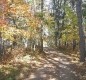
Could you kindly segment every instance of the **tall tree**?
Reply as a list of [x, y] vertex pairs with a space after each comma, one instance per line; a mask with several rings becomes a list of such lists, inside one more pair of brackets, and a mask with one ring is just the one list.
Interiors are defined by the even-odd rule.
[[82, 21], [82, 5], [81, 7], [82, 3], [82, 0], [77, 0], [76, 3], [76, 10], [78, 21], [79, 32], [79, 36], [80, 40], [79, 42], [80, 54], [80, 61], [85, 61], [85, 40], [83, 28]]
[[40, 34], [40, 52], [43, 52], [43, 10], [44, 2], [45, 1], [41, 0], [41, 12], [42, 18], [41, 16], [41, 21]]
[[[63, 27], [64, 26], [64, 18], [65, 18], [65, 4], [66, 4], [66, 0], [53, 0], [53, 10], [54, 10], [55, 23], [57, 23], [55, 24], [55, 46], [57, 47], [57, 45], [60, 45], [60, 35], [61, 35], [61, 31], [60, 31], [61, 27]], [[58, 43], [57, 42], [58, 41]], [[59, 43], [59, 44], [58, 44]]]

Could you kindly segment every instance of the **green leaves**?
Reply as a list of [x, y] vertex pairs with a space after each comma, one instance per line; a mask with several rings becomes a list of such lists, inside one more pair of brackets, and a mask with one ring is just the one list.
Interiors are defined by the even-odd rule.
[[86, 20], [86, 3], [85, 1], [82, 5], [82, 8], [83, 16]]
[[36, 11], [35, 16], [42, 20], [44, 15], [45, 14], [41, 12], [37, 12]]
[[63, 28], [62, 33], [62, 40], [65, 41], [72, 41], [73, 39], [78, 40], [78, 31], [77, 22], [77, 18], [76, 13], [70, 8], [72, 7], [66, 6], [65, 13], [66, 13], [64, 21], [65, 21], [64, 29], [63, 27], [62, 30]]

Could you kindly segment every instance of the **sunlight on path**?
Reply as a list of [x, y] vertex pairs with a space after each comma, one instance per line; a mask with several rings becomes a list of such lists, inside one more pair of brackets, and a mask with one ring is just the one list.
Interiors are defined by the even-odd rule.
[[71, 66], [73, 65], [70, 61], [69, 59], [71, 59], [65, 56], [65, 55], [61, 53], [57, 53], [56, 51], [47, 51], [46, 53], [48, 54], [47, 58], [40, 59], [42, 60], [42, 64], [41, 62], [39, 67], [35, 69], [35, 71], [30, 74], [32, 75], [29, 75], [29, 77], [23, 80], [81, 80], [77, 77], [79, 76], [75, 74], [77, 73], [71, 69], [73, 68]]

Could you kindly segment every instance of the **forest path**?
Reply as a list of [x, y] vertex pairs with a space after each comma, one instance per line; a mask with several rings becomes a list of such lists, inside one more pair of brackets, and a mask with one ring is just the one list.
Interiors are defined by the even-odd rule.
[[[23, 55], [22, 54], [20, 55], [19, 53], [23, 53], [23, 51], [21, 49], [12, 51], [17, 54], [18, 52], [19, 55], [14, 56], [14, 57], [10, 62], [6, 60], [7, 63], [0, 64], [0, 80], [86, 80], [86, 63], [84, 62], [83, 64], [81, 63], [77, 60], [76, 61], [77, 57], [75, 57], [74, 59], [75, 53], [73, 57], [69, 55], [61, 53], [60, 51], [56, 51], [55, 49], [49, 48], [44, 48], [45, 54], [43, 55], [38, 55], [37, 53], [35, 57], [30, 56], [29, 54]], [[9, 56], [6, 57], [9, 58]]]
[[70, 57], [66, 55], [65, 55], [62, 53], [56, 51], [52, 49], [46, 49], [45, 51], [47, 55], [46, 56], [45, 58], [41, 58], [40, 60], [40, 64], [39, 67], [35, 68], [36, 69], [32, 71], [34, 72], [30, 72], [32, 73], [26, 78], [23, 80], [80, 80], [79, 77], [79, 76], [76, 72], [74, 66], [75, 68], [75, 64], [71, 62]]

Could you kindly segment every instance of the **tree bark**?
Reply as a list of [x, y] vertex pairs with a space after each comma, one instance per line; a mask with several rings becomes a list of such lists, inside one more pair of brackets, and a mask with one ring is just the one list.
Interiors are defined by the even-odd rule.
[[85, 61], [85, 41], [83, 28], [82, 23], [82, 5], [81, 7], [82, 3], [82, 0], [77, 0], [76, 3], [76, 10], [78, 21], [79, 33], [79, 40], [80, 38], [79, 43], [80, 55], [80, 60], [81, 62]]
[[41, 7], [42, 19], [41, 18], [42, 21], [40, 31], [40, 52], [43, 52], [43, 3], [44, 5], [43, 0], [41, 0]]

